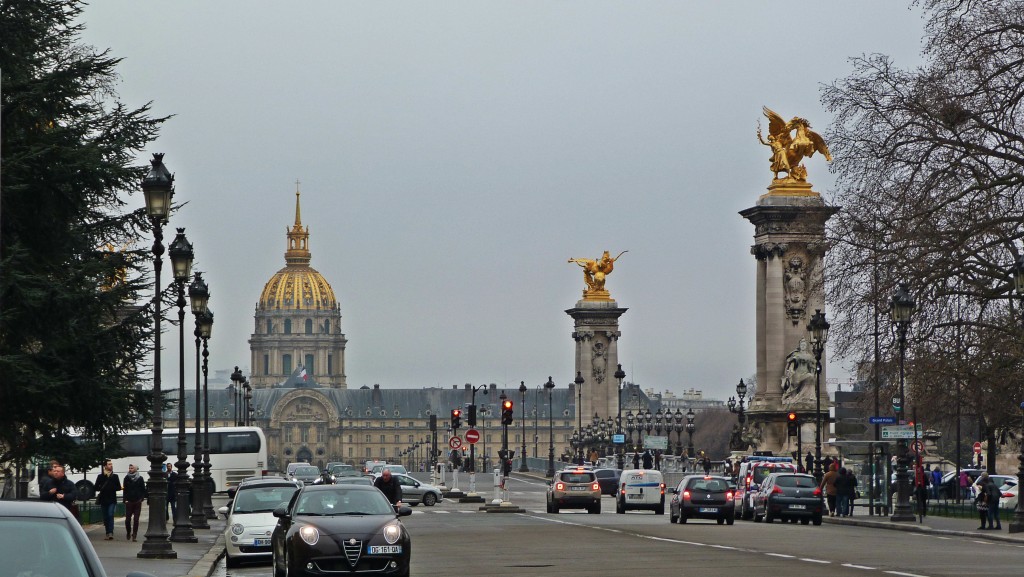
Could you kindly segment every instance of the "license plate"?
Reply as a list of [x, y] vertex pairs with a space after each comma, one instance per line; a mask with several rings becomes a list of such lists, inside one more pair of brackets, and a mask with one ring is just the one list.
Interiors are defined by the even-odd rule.
[[574, 487], [570, 487], [571, 491], [585, 491], [589, 490], [589, 487], [583, 486], [572, 486]]
[[399, 545], [390, 545], [386, 546], [368, 546], [368, 554], [398, 554], [402, 553], [402, 547]]
[[628, 494], [627, 497], [629, 499], [639, 499], [643, 498], [643, 495], [641, 494]]
[[790, 506], [789, 504], [789, 509], [798, 510], [804, 510], [806, 509], [806, 505], [795, 504], [791, 504]]
[[718, 512], [718, 508], [714, 507], [703, 507], [699, 508], [699, 513], [716, 513]]
[[254, 546], [270, 546], [271, 544], [271, 539], [267, 538], [256, 538], [258, 539], [254, 539]]

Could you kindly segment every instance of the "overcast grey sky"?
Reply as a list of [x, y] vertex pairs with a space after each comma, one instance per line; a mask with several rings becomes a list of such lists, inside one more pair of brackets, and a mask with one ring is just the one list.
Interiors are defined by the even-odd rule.
[[[341, 307], [349, 385], [400, 388], [487, 382], [535, 387], [551, 375], [561, 388], [573, 379], [572, 319], [563, 312], [581, 297], [583, 274], [566, 259], [627, 250], [606, 283], [614, 299], [629, 311], [621, 318], [620, 358], [629, 380], [660, 390], [703, 389], [706, 395], [723, 398], [755, 370], [753, 227], [736, 213], [753, 205], [770, 182], [769, 151], [754, 138], [763, 104], [787, 117], [804, 116], [821, 132], [832, 120], [819, 104], [819, 86], [849, 73], [848, 57], [869, 52], [889, 53], [905, 66], [918, 63], [922, 20], [904, 1], [883, 0], [848, 2], [625, 2], [569, 1], [507, 2], [150, 2], [98, 0], [84, 12], [85, 42], [122, 57], [120, 97], [131, 106], [153, 101], [155, 115], [174, 114], [153, 146], [176, 176], [176, 201], [187, 201], [170, 226], [184, 226], [211, 288], [215, 321], [210, 368], [247, 367], [255, 304], [266, 281], [284, 265], [285, 231], [293, 220], [295, 180], [301, 180], [303, 221], [311, 231], [312, 264], [331, 283]], [[822, 157], [808, 160], [809, 180], [828, 198], [833, 180]], [[165, 383], [177, 383], [177, 338], [165, 338]], [[846, 381], [848, 364], [832, 358], [828, 374]]]

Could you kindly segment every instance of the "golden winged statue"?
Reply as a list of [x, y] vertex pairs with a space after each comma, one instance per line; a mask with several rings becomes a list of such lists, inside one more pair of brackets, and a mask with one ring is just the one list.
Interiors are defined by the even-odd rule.
[[613, 271], [615, 261], [628, 251], [623, 251], [613, 258], [609, 251], [605, 251], [599, 259], [573, 258], [568, 259], [568, 263], [576, 263], [583, 269], [586, 288], [583, 293], [585, 300], [610, 300], [610, 296], [605, 286], [606, 277]]
[[[766, 141], [763, 137], [759, 126], [757, 133], [759, 141], [772, 149], [771, 168], [776, 180], [807, 182], [806, 168], [802, 163], [802, 159], [811, 157], [816, 152], [823, 154], [828, 162], [832, 160], [829, 150], [822, 137], [811, 129], [810, 123], [805, 118], [795, 117], [786, 123], [779, 114], [764, 106], [762, 111], [769, 122], [769, 134]], [[778, 176], [783, 171], [788, 175], [783, 180]], [[795, 135], [790, 134], [795, 130]]]

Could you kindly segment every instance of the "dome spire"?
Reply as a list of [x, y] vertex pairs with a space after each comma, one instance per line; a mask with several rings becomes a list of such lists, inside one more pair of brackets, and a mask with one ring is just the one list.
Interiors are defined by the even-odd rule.
[[287, 249], [285, 255], [287, 265], [291, 267], [308, 267], [311, 258], [311, 254], [308, 247], [309, 234], [308, 227], [303, 228], [301, 222], [300, 199], [300, 191], [299, 189], [300, 181], [296, 180], [296, 198], [295, 221], [293, 226], [290, 230], [286, 229], [287, 239]]

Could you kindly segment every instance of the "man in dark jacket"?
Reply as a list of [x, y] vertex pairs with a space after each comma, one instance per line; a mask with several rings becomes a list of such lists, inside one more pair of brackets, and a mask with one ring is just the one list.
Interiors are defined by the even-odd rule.
[[401, 505], [402, 495], [402, 490], [398, 479], [393, 476], [389, 468], [384, 468], [380, 477], [374, 480], [374, 486], [380, 490], [387, 498], [391, 504], [396, 506]]
[[48, 490], [41, 493], [40, 499], [44, 501], [55, 501], [66, 507], [70, 512], [77, 497], [77, 492], [74, 484], [64, 476], [64, 467], [60, 464], [52, 466], [50, 471], [51, 483]]
[[139, 473], [135, 465], [131, 464], [123, 484], [123, 498], [125, 505], [125, 523], [127, 535], [132, 541], [136, 541], [143, 500], [149, 497], [145, 481]]
[[113, 540], [114, 526], [114, 516], [117, 500], [117, 493], [123, 489], [118, 475], [114, 473], [112, 461], [108, 459], [104, 461], [102, 472], [97, 477], [94, 485], [96, 489], [96, 501], [102, 510], [106, 535], [105, 540]]

